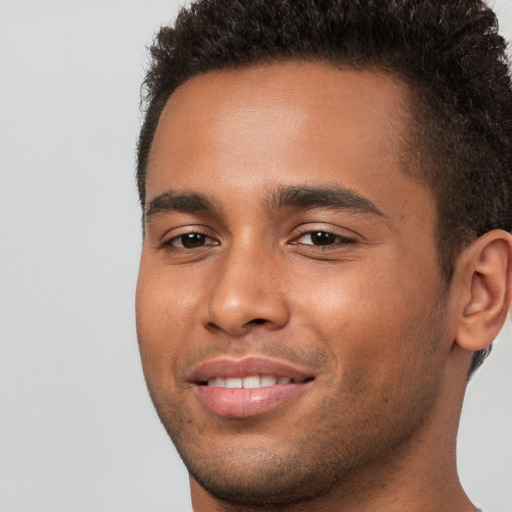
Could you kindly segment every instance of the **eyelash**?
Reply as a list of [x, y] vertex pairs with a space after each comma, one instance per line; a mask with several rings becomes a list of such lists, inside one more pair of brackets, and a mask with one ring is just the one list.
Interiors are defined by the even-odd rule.
[[[294, 238], [291, 244], [294, 245], [302, 245], [314, 247], [318, 249], [325, 250], [332, 248], [337, 248], [340, 244], [345, 245], [349, 245], [355, 243], [355, 239], [343, 236], [326, 230], [318, 229], [316, 230], [310, 230], [303, 233]], [[336, 239], [326, 244], [321, 244], [315, 245], [314, 243], [302, 244], [297, 241], [306, 236], [310, 237], [321, 234], [322, 235], [326, 235], [332, 239]]]
[[[201, 245], [198, 247], [188, 248], [183, 246], [183, 241], [184, 237], [199, 236], [204, 238], [202, 239], [207, 239], [214, 240], [214, 244], [207, 244], [213, 246], [220, 244], [216, 240], [207, 233], [199, 230], [193, 230], [195, 231], [186, 232], [179, 235], [173, 237], [166, 241], [162, 244], [164, 248], [178, 250], [182, 250], [187, 251], [197, 249], [201, 249], [205, 247], [205, 244]], [[181, 246], [176, 246], [174, 242], [181, 241]]]

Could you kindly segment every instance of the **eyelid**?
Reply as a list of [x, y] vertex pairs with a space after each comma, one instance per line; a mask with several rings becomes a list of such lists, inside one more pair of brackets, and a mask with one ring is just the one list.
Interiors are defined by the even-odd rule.
[[[207, 240], [214, 240], [207, 235], [201, 233], [196, 232], [192, 233], [185, 233], [172, 238], [166, 244], [175, 248], [187, 250], [191, 250], [196, 249], [196, 247], [192, 248], [188, 247], [184, 247], [181, 238], [184, 236], [191, 234], [195, 234], [203, 236], [205, 240], [205, 243], [197, 248], [201, 248], [207, 246], [214, 246], [219, 244], [217, 243], [208, 243]], [[178, 245], [174, 243], [179, 241], [182, 242]]]
[[[323, 250], [338, 249], [341, 247], [351, 245], [355, 243], [354, 239], [328, 232], [324, 231], [310, 231], [302, 234], [295, 238], [291, 243], [293, 245], [300, 245], [311, 248]], [[307, 243], [299, 241], [302, 238], [309, 235], [311, 236], [319, 232], [328, 234], [333, 236], [335, 240], [330, 243], [320, 244], [311, 243]]]
[[[208, 247], [219, 245], [219, 241], [212, 234], [209, 230], [201, 226], [186, 226], [186, 227], [174, 229], [168, 232], [164, 238], [161, 243], [161, 247], [169, 249], [169, 248], [188, 251], [193, 250], [187, 248], [174, 245], [174, 242], [178, 240], [183, 236], [191, 234], [196, 234], [204, 236], [207, 239], [214, 241], [216, 243], [206, 243], [203, 247], [207, 246]], [[170, 232], [173, 236], [168, 236]]]
[[[348, 244], [355, 243], [358, 239], [358, 235], [352, 231], [347, 232], [348, 230], [330, 226], [321, 225], [313, 223], [307, 223], [309, 224], [302, 225], [296, 228], [292, 233], [290, 243], [296, 245], [301, 243], [297, 241], [302, 237], [318, 233], [325, 233], [337, 238], [339, 240], [332, 244], [324, 246], [325, 247], [333, 246], [339, 244]], [[313, 244], [301, 244], [302, 245], [318, 247]]]

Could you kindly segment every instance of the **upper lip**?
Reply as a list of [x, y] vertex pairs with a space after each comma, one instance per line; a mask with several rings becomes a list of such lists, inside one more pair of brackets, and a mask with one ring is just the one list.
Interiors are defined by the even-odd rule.
[[214, 378], [233, 378], [237, 377], [242, 378], [255, 375], [262, 376], [288, 377], [297, 382], [303, 382], [304, 380], [314, 378], [314, 375], [298, 368], [294, 365], [261, 357], [246, 357], [242, 359], [218, 358], [200, 364], [190, 375], [188, 381], [195, 383], [202, 383]]

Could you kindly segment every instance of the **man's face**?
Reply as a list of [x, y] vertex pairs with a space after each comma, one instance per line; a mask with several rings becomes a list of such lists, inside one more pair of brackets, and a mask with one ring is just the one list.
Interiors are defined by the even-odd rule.
[[147, 179], [147, 217], [137, 296], [138, 335], [146, 380], [157, 411], [194, 479], [216, 496], [237, 502], [283, 503], [325, 493], [412, 443], [432, 415], [443, 379], [443, 371], [453, 338], [443, 311], [445, 289], [438, 266], [434, 235], [436, 218], [434, 201], [429, 190], [403, 172], [401, 146], [406, 129], [406, 89], [397, 79], [368, 71], [337, 70], [326, 65], [289, 62], [234, 71], [211, 72], [188, 81], [172, 95], [161, 117], [150, 156]]

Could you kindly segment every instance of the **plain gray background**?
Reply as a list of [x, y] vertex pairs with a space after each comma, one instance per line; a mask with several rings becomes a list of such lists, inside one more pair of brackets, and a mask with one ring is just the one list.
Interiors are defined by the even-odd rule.
[[[138, 102], [147, 46], [156, 28], [174, 18], [178, 2], [159, 0], [0, 0], [0, 485], [0, 512], [141, 512], [186, 511], [190, 509], [187, 474], [151, 407], [140, 368], [134, 325], [134, 293], [141, 240], [137, 199], [134, 181], [135, 144], [140, 121]], [[459, 439], [459, 463], [462, 480], [471, 498], [488, 512], [512, 512], [512, 330], [509, 324], [495, 345], [495, 351], [469, 387]], [[505, 35], [512, 35], [512, 0], [495, 1]]]

